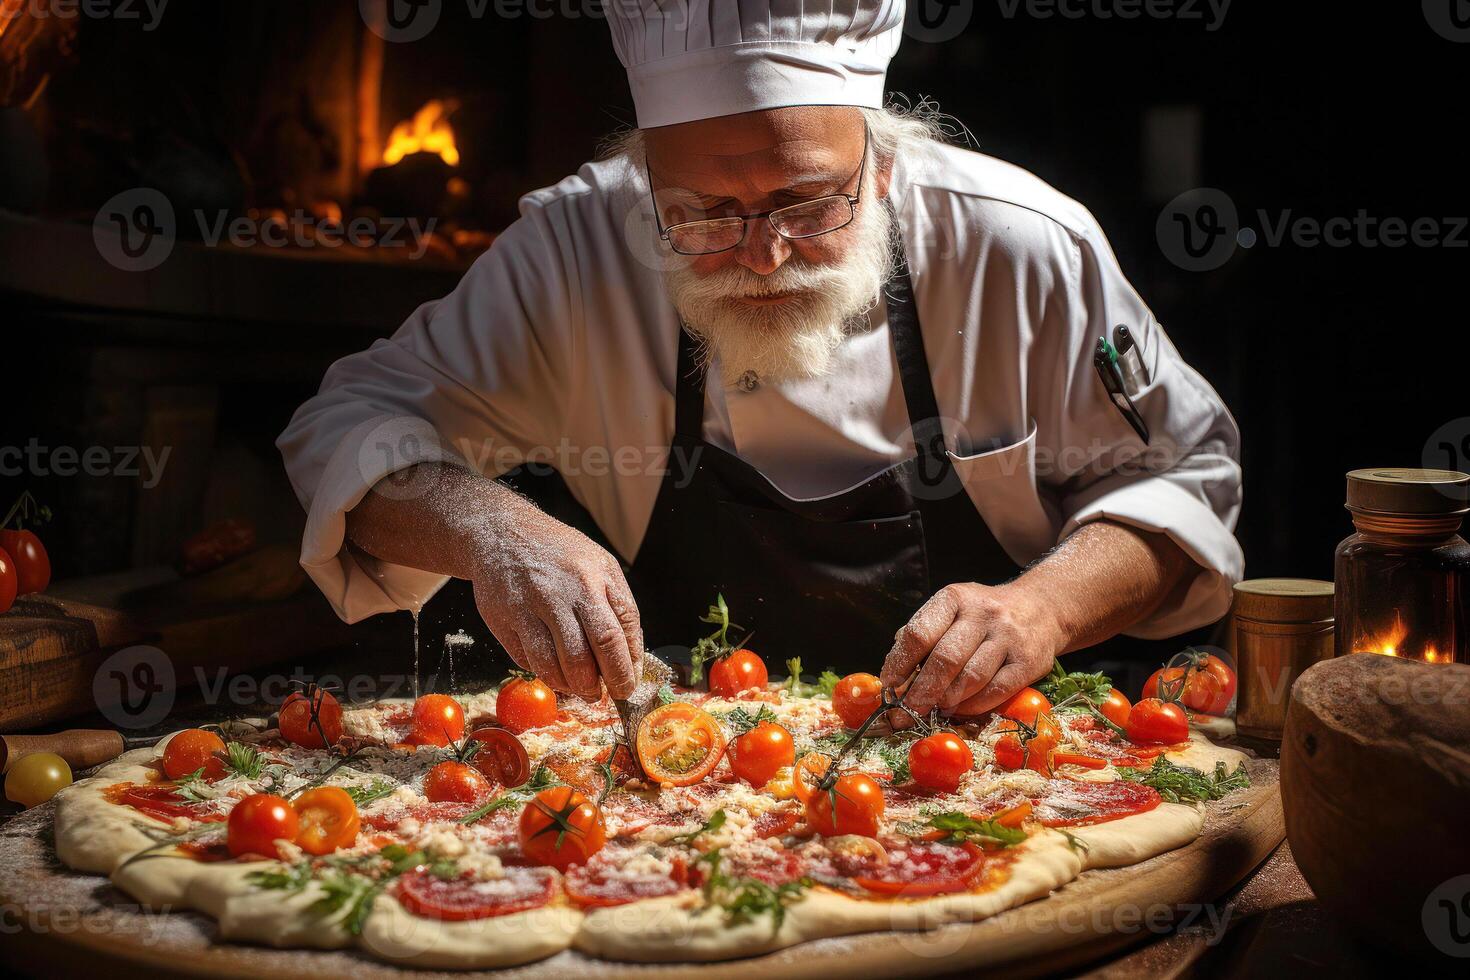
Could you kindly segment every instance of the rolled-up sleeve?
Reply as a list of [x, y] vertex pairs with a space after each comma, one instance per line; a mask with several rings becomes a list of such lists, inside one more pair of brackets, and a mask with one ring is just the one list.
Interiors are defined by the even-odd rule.
[[455, 462], [494, 476], [514, 467], [550, 442], [565, 409], [554, 396], [568, 390], [570, 318], [566, 284], [544, 210], [532, 204], [478, 261], [449, 296], [419, 308], [392, 337], [334, 363], [326, 374], [318, 393], [299, 408], [277, 442], [294, 488], [307, 513], [300, 562], [341, 617], [351, 623], [376, 613], [417, 607], [443, 585], [445, 576], [377, 561], [352, 547], [345, 539], [346, 515], [381, 480], [380, 492], [407, 497], [421, 491], [406, 469], [420, 462]]
[[[1061, 340], [1061, 350], [1049, 342], [1049, 364], [1033, 363], [1032, 379], [1049, 376], [1050, 383], [1033, 387], [1038, 398], [1062, 400], [1038, 407], [1039, 445], [1048, 455], [1046, 472], [1039, 474], [1063, 519], [1059, 540], [1090, 521], [1108, 520], [1167, 535], [1195, 564], [1183, 583], [1159, 609], [1127, 632], [1143, 638], [1164, 638], [1216, 620], [1228, 611], [1232, 587], [1243, 575], [1243, 553], [1233, 533], [1242, 500], [1238, 426], [1217, 393], [1181, 356], [1123, 274], [1096, 223], [1074, 239], [1070, 289], [1057, 291], [1045, 315], [1047, 336]], [[1151, 432], [1146, 446], [1108, 398], [1093, 367], [1092, 350], [1099, 336], [1113, 337], [1118, 324], [1126, 324], [1139, 340], [1149, 381], [1133, 398]]]

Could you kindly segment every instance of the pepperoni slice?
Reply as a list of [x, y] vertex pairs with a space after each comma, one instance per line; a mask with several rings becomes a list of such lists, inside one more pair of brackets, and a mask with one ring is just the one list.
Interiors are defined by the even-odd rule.
[[375, 812], [362, 814], [361, 821], [376, 830], [393, 831], [403, 820], [411, 818], [423, 823], [457, 821], [475, 809], [478, 804], [455, 802], [427, 802], [408, 806], [399, 804], [381, 808]]
[[469, 876], [451, 879], [440, 878], [427, 871], [419, 870], [406, 873], [397, 880], [397, 897], [406, 909], [415, 915], [447, 921], [463, 921], [505, 915], [545, 906], [556, 894], [556, 873], [549, 868], [506, 866], [501, 879], [482, 881]]
[[388, 711], [380, 718], [380, 722], [385, 731], [382, 743], [390, 745], [403, 742], [407, 737], [412, 727], [412, 708], [409, 704], [395, 707]]
[[606, 907], [675, 894], [688, 888], [688, 868], [682, 858], [674, 857], [671, 874], [632, 872], [619, 866], [617, 856], [606, 861], [594, 862], [588, 866], [575, 865], [569, 869], [564, 878], [564, 887], [569, 897], [576, 903], [585, 907]]
[[855, 883], [869, 891], [887, 896], [904, 897], [929, 896], [966, 890], [983, 869], [985, 862], [984, 852], [977, 845], [967, 842], [957, 846], [934, 843], [916, 843], [889, 851], [889, 863], [872, 875], [854, 878]]
[[1033, 815], [1047, 827], [1081, 826], [1106, 822], [1152, 810], [1160, 804], [1161, 798], [1156, 790], [1143, 784], [1120, 780], [1112, 782], [1089, 782], [1056, 780], [1051, 782], [1045, 794], [1033, 800]]
[[104, 789], [104, 796], [111, 803], [127, 806], [160, 820], [171, 821], [179, 816], [202, 822], [219, 822], [227, 819], [226, 815], [211, 808], [211, 804], [187, 801], [178, 795], [176, 787], [172, 785], [143, 786], [131, 783], [119, 783]]
[[807, 863], [803, 856], [794, 851], [782, 849], [777, 856], [768, 859], [764, 858], [758, 862], [733, 862], [728, 872], [733, 876], [751, 878], [774, 887], [796, 880], [807, 874]]
[[771, 810], [763, 814], [756, 819], [751, 826], [755, 836], [761, 839], [767, 839], [780, 836], [788, 832], [796, 825], [800, 818], [799, 811], [795, 808]]

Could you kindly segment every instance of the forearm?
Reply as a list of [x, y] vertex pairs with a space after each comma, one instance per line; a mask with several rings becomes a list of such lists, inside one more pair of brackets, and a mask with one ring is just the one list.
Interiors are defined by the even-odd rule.
[[1177, 587], [1190, 563], [1188, 556], [1166, 536], [1107, 521], [1096, 521], [1079, 528], [1045, 557], [1002, 588], [1034, 611], [1039, 619], [1053, 624], [1058, 654], [1084, 648], [1114, 636], [1147, 617], [1159, 607]]
[[512, 529], [546, 518], [533, 504], [494, 480], [459, 467], [440, 463], [422, 463], [383, 478], [346, 516], [346, 535], [353, 546], [381, 561], [465, 579], [473, 578], [476, 565], [485, 556], [480, 552]]

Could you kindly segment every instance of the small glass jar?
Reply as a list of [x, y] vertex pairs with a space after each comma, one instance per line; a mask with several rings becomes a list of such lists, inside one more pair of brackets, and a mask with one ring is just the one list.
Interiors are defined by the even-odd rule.
[[1470, 662], [1470, 545], [1457, 533], [1469, 508], [1470, 475], [1453, 471], [1410, 469], [1376, 469], [1350, 471], [1347, 480], [1347, 506], [1357, 531], [1338, 546], [1335, 558], [1336, 654], [1376, 653], [1433, 663]]

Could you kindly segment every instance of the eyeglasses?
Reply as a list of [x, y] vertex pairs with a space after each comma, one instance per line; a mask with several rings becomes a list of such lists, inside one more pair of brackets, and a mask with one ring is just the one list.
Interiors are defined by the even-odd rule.
[[[677, 253], [685, 255], [705, 255], [731, 250], [742, 243], [749, 221], [765, 218], [782, 238], [793, 240], [812, 238], [838, 230], [852, 222], [859, 200], [859, 194], [835, 194], [771, 210], [749, 214], [676, 223], [666, 228], [662, 224], [655, 198], [654, 214], [660, 237]], [[863, 154], [856, 176], [860, 195], [868, 152], [869, 135], [865, 126]], [[645, 169], [652, 197], [652, 178], [645, 159]]]

